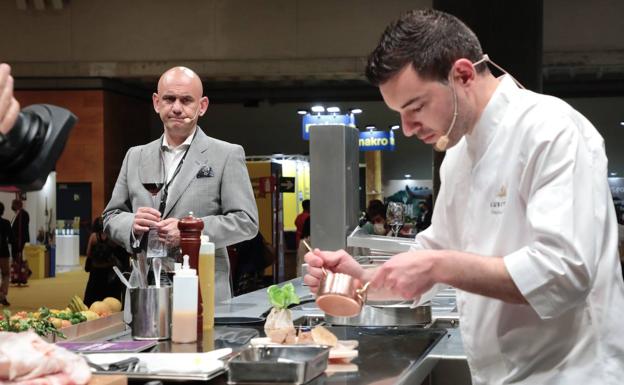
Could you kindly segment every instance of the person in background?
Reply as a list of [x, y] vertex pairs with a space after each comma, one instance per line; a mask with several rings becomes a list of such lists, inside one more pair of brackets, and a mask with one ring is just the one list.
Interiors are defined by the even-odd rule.
[[11, 204], [11, 208], [15, 213], [11, 226], [13, 235], [12, 254], [14, 261], [17, 259], [21, 259], [23, 250], [25, 244], [30, 242], [29, 227], [29, 214], [23, 207], [23, 202], [18, 199], [14, 199]]
[[118, 299], [123, 302], [122, 295], [124, 288], [122, 284], [113, 271], [113, 266], [116, 266], [123, 271], [127, 268], [128, 262], [128, 255], [124, 249], [111, 240], [104, 231], [102, 217], [97, 217], [92, 224], [92, 232], [88, 240], [87, 246], [85, 266], [85, 271], [89, 273], [89, 278], [85, 289], [84, 298], [84, 303], [89, 306], [96, 301], [100, 301], [107, 297], [113, 297]]
[[387, 235], [389, 231], [388, 227], [386, 223], [386, 208], [381, 200], [374, 199], [370, 201], [366, 211], [367, 217], [367, 221], [362, 227], [368, 234], [381, 235]]
[[[150, 227], [157, 227], [160, 240], [168, 242], [170, 246], [178, 246], [180, 237], [178, 221], [192, 212], [205, 223], [203, 231], [215, 245], [215, 302], [231, 298], [230, 267], [226, 247], [254, 237], [258, 231], [258, 213], [242, 147], [209, 137], [197, 124], [198, 119], [208, 110], [209, 100], [203, 93], [203, 87], [200, 77], [187, 67], [175, 67], [166, 71], [160, 78], [157, 91], [152, 96], [154, 109], [163, 123], [163, 136], [147, 144], [130, 148], [127, 152], [110, 200], [103, 213], [104, 228], [111, 238], [129, 251], [137, 251], [141, 249], [143, 237], [147, 238]], [[154, 207], [151, 193], [141, 184], [141, 175], [158, 175], [159, 166], [164, 168], [164, 185], [159, 193], [160, 207]], [[171, 258], [167, 258], [164, 268], [172, 269]], [[176, 247], [170, 247], [170, 257], [175, 257]]]
[[[301, 267], [304, 262], [304, 257], [308, 250], [304, 243], [300, 242], [297, 250], [296, 263], [296, 276], [300, 276], [301, 271]], [[310, 227], [311, 223], [310, 217], [307, 217], [303, 225], [301, 236], [301, 241], [305, 240], [309, 246], [311, 244], [311, 231]]]
[[299, 214], [297, 216], [295, 220], [296, 232], [296, 248], [298, 249], [300, 242], [302, 238], [303, 226], [305, 222], [310, 216], [310, 201], [311, 200], [307, 199], [302, 201], [302, 207], [303, 211]]
[[21, 107], [13, 95], [14, 80], [11, 74], [11, 69], [9, 65], [4, 63], [0, 63], [0, 144], [4, 143], [4, 135], [6, 135], [13, 126], [18, 116]]
[[412, 250], [395, 255], [375, 269], [364, 269], [348, 253], [316, 250], [305, 255], [309, 266], [304, 282], [315, 292], [325, 269], [351, 275], [374, 288], [384, 288], [403, 298], [417, 300], [435, 290], [434, 285], [449, 285], [455, 288], [462, 340], [474, 385], [497, 384], [533, 385], [538, 384], [621, 384], [624, 371], [624, 286], [618, 254], [618, 230], [609, 186], [604, 140], [588, 120], [562, 100], [523, 89], [509, 74], [496, 78], [487, 67], [493, 61], [485, 55], [475, 34], [456, 17], [437, 10], [410, 11], [388, 26], [375, 50], [369, 57], [365, 75], [378, 87], [387, 106], [400, 114], [402, 130], [406, 137], [414, 136], [446, 154], [440, 169], [441, 183], [430, 227], [416, 235]]
[[238, 243], [234, 245], [228, 246], [228, 253], [231, 259], [236, 262], [232, 264], [233, 270], [233, 287], [234, 295], [238, 296], [248, 292], [254, 291], [264, 287], [264, 270], [274, 262], [275, 258], [275, 251], [272, 246], [268, 244], [259, 231], [254, 238]]
[[4, 306], [11, 306], [7, 299], [8, 291], [10, 280], [10, 256], [9, 245], [13, 243], [11, 225], [9, 221], [2, 217], [6, 207], [0, 201], [0, 270], [1, 274], [0, 295], [0, 303]]
[[422, 231], [429, 227], [431, 223], [432, 212], [428, 203], [429, 202], [421, 201], [418, 206], [419, 210], [416, 226], [418, 232]]

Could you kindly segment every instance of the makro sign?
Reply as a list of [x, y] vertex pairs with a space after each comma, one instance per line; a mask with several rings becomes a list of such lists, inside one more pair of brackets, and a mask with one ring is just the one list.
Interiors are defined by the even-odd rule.
[[352, 127], [356, 127], [353, 114], [345, 115], [334, 114], [330, 115], [319, 115], [309, 114], [303, 116], [302, 123], [302, 135], [304, 140], [309, 140], [309, 127], [312, 125], [343, 125]]
[[395, 148], [395, 141], [393, 131], [370, 131], [360, 132], [359, 137], [359, 145], [360, 151], [373, 151], [378, 150], [393, 151]]

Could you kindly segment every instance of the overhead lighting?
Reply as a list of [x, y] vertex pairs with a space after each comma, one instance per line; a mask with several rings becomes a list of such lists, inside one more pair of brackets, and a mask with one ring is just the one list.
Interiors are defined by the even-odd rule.
[[624, 121], [621, 121], [620, 124], [622, 126], [624, 126]]
[[390, 128], [392, 130], [396, 130], [400, 129], [400, 126], [398, 125], [391, 125]]
[[340, 113], [340, 108], [335, 106], [331, 106], [333, 107], [329, 107], [325, 110], [329, 113]]
[[362, 113], [362, 109], [358, 108], [351, 108], [349, 111], [350, 114], [358, 114]]
[[324, 107], [320, 105], [316, 105], [316, 106], [311, 107], [311, 111], [315, 113], [322, 113], [326, 110], [325, 109]]
[[297, 112], [297, 114], [302, 115], [306, 115], [308, 114], [308, 110], [304, 109], [298, 109]]
[[404, 177], [406, 179], [410, 179], [411, 178], [411, 174], [405, 174]]
[[617, 176], [618, 175], [617, 172], [610, 172], [610, 176], [613, 177]]
[[367, 125], [365, 128], [370, 131], [372, 131], [376, 129], [376, 126], [372, 125]]

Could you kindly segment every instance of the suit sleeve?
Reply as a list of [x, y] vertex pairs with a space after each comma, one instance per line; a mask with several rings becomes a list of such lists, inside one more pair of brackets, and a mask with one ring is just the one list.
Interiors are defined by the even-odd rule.
[[132, 252], [132, 244], [131, 240], [132, 234], [132, 226], [134, 219], [130, 195], [127, 183], [128, 164], [132, 148], [126, 154], [115, 186], [110, 200], [102, 215], [105, 232], [116, 242], [124, 247], [128, 252]]
[[229, 153], [225, 164], [220, 188], [221, 208], [221, 214], [203, 217], [204, 225], [204, 232], [208, 234], [217, 248], [223, 247], [253, 238], [258, 233], [258, 212], [251, 184], [246, 165], [244, 151], [241, 146], [235, 146], [233, 151]]

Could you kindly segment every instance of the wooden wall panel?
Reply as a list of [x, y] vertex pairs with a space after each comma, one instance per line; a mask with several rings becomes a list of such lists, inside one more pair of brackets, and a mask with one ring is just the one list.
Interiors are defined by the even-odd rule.
[[150, 130], [150, 114], [156, 114], [153, 110], [151, 100], [137, 98], [106, 91], [104, 95], [104, 125], [105, 129], [104, 138], [104, 191], [106, 204], [110, 198], [120, 170], [125, 154], [130, 147], [150, 142], [149, 134]]
[[103, 90], [65, 90], [55, 91], [26, 90], [14, 92], [22, 107], [33, 104], [42, 103], [52, 104], [69, 109], [78, 117], [78, 121], [71, 132], [62, 155], [56, 163], [57, 183], [70, 182], [90, 182], [92, 186], [92, 219], [100, 215], [104, 207], [105, 200], [104, 183], [104, 147]]

